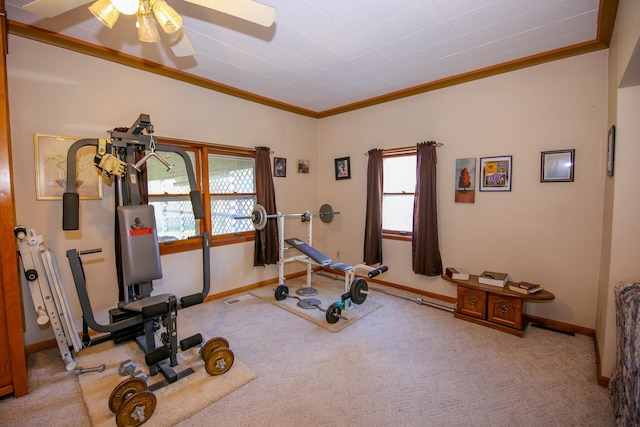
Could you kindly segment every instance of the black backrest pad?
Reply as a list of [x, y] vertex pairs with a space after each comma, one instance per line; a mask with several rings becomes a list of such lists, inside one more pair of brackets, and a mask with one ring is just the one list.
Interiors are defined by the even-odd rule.
[[117, 211], [121, 241], [122, 262], [124, 285], [129, 286], [162, 278], [160, 255], [154, 213], [154, 209], [152, 205], [117, 206]]

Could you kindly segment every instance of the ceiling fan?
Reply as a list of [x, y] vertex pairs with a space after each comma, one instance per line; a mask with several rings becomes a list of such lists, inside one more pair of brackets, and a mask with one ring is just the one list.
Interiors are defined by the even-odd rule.
[[[192, 56], [195, 51], [190, 41], [182, 29], [182, 17], [163, 0], [97, 0], [88, 7], [93, 15], [107, 27], [112, 28], [121, 14], [128, 15], [137, 15], [138, 39], [145, 42], [158, 42], [160, 37], [153, 18], [168, 36], [171, 49], [176, 56]], [[269, 28], [275, 20], [275, 8], [252, 0], [184, 0], [191, 3], [220, 12]], [[48, 18], [54, 17], [77, 7], [87, 4], [90, 0], [36, 0], [23, 6], [23, 9], [40, 16]]]

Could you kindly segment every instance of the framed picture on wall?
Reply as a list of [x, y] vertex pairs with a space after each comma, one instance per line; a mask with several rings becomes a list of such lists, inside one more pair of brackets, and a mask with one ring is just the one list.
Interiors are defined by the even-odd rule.
[[286, 177], [286, 158], [284, 158], [274, 157], [274, 177]]
[[297, 169], [298, 173], [308, 174], [310, 171], [310, 161], [306, 160], [298, 160], [298, 167]]
[[564, 150], [546, 151], [541, 153], [541, 169], [540, 182], [574, 182], [574, 166], [575, 150], [573, 149]]
[[[84, 138], [42, 133], [34, 133], [36, 172], [36, 200], [60, 200], [66, 190], [67, 168], [67, 151], [73, 143]], [[78, 150], [76, 157], [76, 189], [81, 199], [103, 199], [101, 172], [94, 166], [94, 159], [96, 152], [96, 146], [86, 146]]]
[[339, 158], [335, 159], [335, 180], [349, 179], [351, 178], [350, 161], [350, 157]]
[[455, 203], [475, 203], [475, 188], [476, 158], [464, 158], [462, 159], [456, 159], [455, 192]]
[[512, 181], [512, 156], [500, 156], [496, 157], [490, 157], [480, 158], [480, 184], [479, 191], [498, 192], [511, 191]]

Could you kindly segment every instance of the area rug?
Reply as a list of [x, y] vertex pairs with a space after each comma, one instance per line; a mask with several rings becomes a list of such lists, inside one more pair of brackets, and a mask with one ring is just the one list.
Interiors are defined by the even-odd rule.
[[[171, 384], [154, 391], [157, 401], [157, 406], [147, 424], [155, 426], [172, 426], [252, 381], [256, 376], [241, 362], [236, 358], [232, 366], [225, 374], [211, 377], [206, 371], [198, 346], [178, 353], [178, 364], [174, 369], [178, 372], [191, 367], [195, 372]], [[118, 374], [118, 368], [123, 360], [132, 359], [136, 364], [137, 368], [148, 374], [148, 369], [144, 361], [144, 353], [135, 342], [115, 345], [110, 341], [80, 351], [75, 358], [77, 365], [87, 368], [105, 364], [105, 370], [101, 372], [89, 372], [78, 375], [83, 398], [93, 426], [115, 426], [115, 415], [109, 409], [109, 398], [114, 388], [128, 377]], [[182, 316], [178, 316], [178, 326], [179, 340], [197, 333], [203, 333]], [[150, 387], [164, 379], [160, 373], [147, 380]], [[202, 334], [205, 342], [210, 338]], [[233, 352], [233, 343], [230, 348]]]
[[[299, 299], [289, 297], [282, 301], [276, 301], [275, 296], [276, 285], [266, 285], [250, 292], [254, 296], [307, 320], [332, 332], [338, 332], [380, 308], [382, 305], [368, 298], [360, 305], [353, 304], [348, 310], [343, 310], [341, 315], [349, 320], [341, 319], [332, 324], [327, 322], [325, 311], [314, 308], [304, 308], [298, 305]], [[285, 284], [289, 289], [289, 295], [298, 297], [303, 299], [310, 298], [320, 301], [320, 306], [326, 310], [332, 303], [341, 301], [341, 295], [345, 293], [343, 279], [336, 281], [313, 274], [311, 287], [317, 290], [319, 294], [311, 296], [299, 295], [295, 292], [301, 288], [307, 288], [306, 276], [287, 280]]]

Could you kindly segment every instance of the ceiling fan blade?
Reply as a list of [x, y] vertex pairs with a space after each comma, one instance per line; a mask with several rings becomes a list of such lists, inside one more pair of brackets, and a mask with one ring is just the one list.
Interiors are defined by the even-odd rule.
[[198, 5], [240, 18], [269, 28], [273, 23], [275, 19], [275, 9], [270, 6], [250, 0], [185, 0]]
[[23, 9], [40, 16], [50, 18], [90, 2], [90, 0], [36, 0], [23, 6]]
[[191, 42], [187, 36], [181, 28], [180, 30], [172, 34], [169, 43], [171, 49], [176, 57], [186, 57], [195, 55], [195, 50]]

